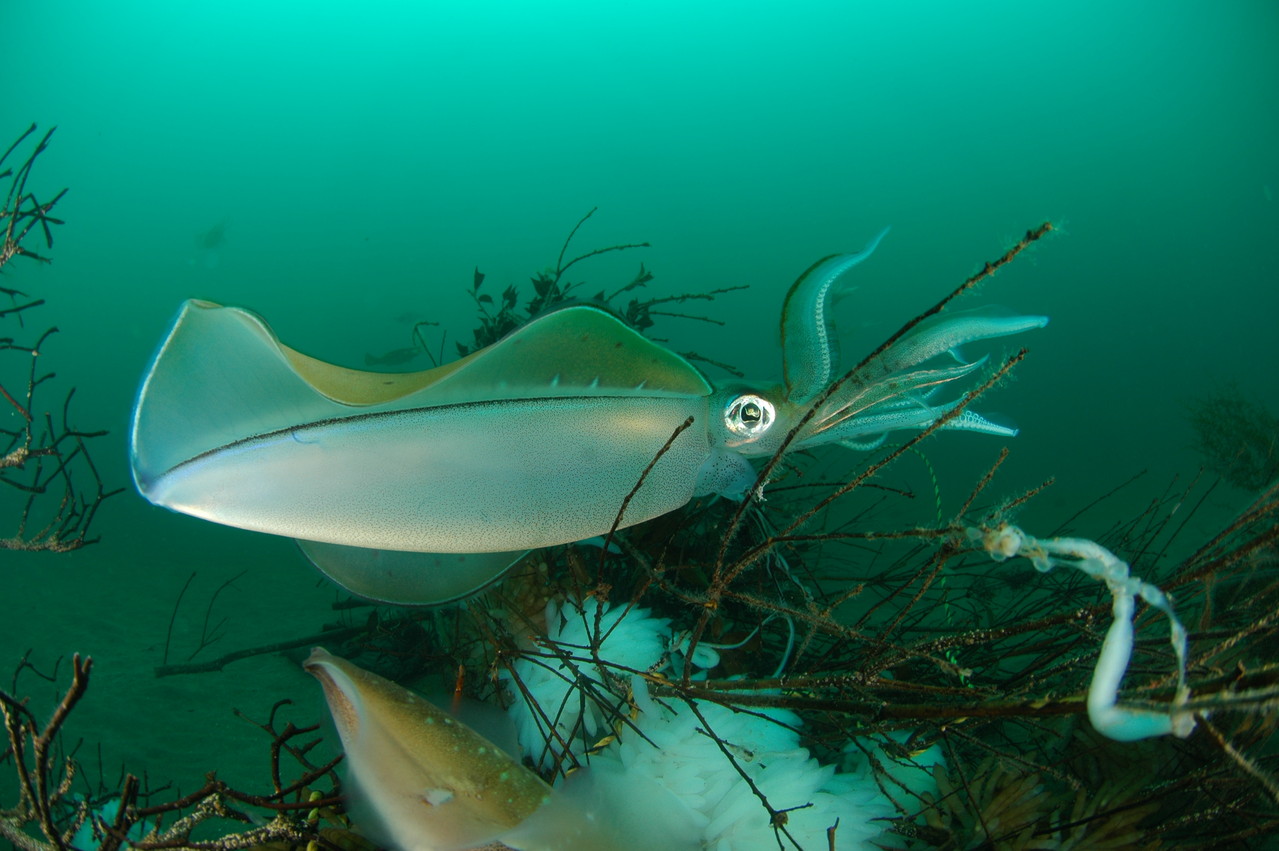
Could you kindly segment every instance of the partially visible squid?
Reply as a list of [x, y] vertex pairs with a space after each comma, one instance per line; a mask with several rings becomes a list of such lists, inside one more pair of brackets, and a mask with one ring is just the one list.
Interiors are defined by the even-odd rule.
[[700, 846], [691, 816], [673, 795], [651, 779], [626, 777], [602, 767], [582, 768], [554, 789], [492, 742], [419, 695], [316, 647], [303, 667], [320, 681], [345, 752], [348, 779], [377, 816], [367, 827], [380, 840], [404, 851], [452, 851], [475, 848], [497, 841], [519, 851], [637, 851], [658, 848], [668, 851], [692, 851]]
[[[887, 229], [860, 252], [819, 260], [790, 287], [781, 316], [784, 386], [737, 385], [716, 389], [687, 361], [639, 334], [603, 308], [577, 304], [543, 315], [487, 348], [432, 370], [395, 374], [364, 372], [322, 362], [282, 344], [262, 320], [248, 311], [197, 300], [185, 302], [144, 378], [133, 414], [129, 452], [139, 493], [157, 505], [230, 526], [293, 537], [318, 567], [353, 593], [392, 603], [431, 604], [464, 598], [492, 582], [529, 549], [592, 538], [676, 510], [696, 495], [719, 494], [740, 499], [756, 482], [750, 458], [772, 455], [815, 403], [820, 405], [790, 444], [790, 449], [832, 444], [861, 449], [879, 444], [890, 431], [927, 429], [959, 403], [933, 401], [939, 388], [971, 376], [984, 362], [963, 360], [961, 345], [1044, 327], [1044, 316], [1010, 316], [983, 309], [942, 313], [918, 326], [822, 397], [841, 374], [831, 308], [853, 268], [871, 256]], [[1017, 432], [966, 410], [943, 427], [1012, 437]]]

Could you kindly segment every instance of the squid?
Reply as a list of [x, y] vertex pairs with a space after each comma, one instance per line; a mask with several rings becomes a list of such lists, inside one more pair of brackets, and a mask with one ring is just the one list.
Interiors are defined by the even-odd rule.
[[372, 818], [363, 826], [385, 844], [406, 851], [461, 851], [499, 841], [517, 851], [637, 851], [658, 848], [668, 851], [694, 851], [701, 846], [692, 816], [675, 795], [650, 778], [631, 776], [603, 765], [582, 768], [553, 788], [523, 764], [461, 720], [441, 710], [421, 696], [317, 647], [302, 666], [320, 682], [345, 753], [348, 777], [357, 795], [367, 798]]
[[[789, 450], [832, 444], [861, 449], [875, 446], [893, 431], [927, 429], [960, 402], [934, 399], [943, 386], [961, 381], [981, 369], [984, 359], [964, 360], [962, 345], [1044, 327], [1047, 317], [1010, 315], [989, 309], [944, 312], [921, 324], [828, 392], [842, 374], [831, 307], [849, 288], [850, 271], [873, 254], [887, 228], [859, 252], [828, 257], [811, 266], [788, 291], [781, 316], [783, 384], [774, 388], [763, 382], [715, 387], [686, 359], [649, 340], [602, 307], [576, 303], [544, 314], [490, 346], [432, 370], [387, 374], [328, 364], [283, 344], [262, 318], [244, 309], [194, 299], [183, 304], [143, 379], [132, 416], [129, 460], [140, 495], [158, 506], [228, 526], [294, 538], [319, 569], [356, 594], [390, 603], [433, 604], [462, 599], [489, 585], [529, 550], [589, 539], [675, 511], [696, 496], [715, 494], [741, 500], [758, 482], [751, 459], [773, 455], [797, 425]], [[1017, 431], [967, 410], [943, 423], [945, 427], [1013, 437]]]

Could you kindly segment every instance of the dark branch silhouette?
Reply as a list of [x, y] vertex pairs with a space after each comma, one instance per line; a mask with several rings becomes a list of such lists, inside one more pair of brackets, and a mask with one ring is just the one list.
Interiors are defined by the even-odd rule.
[[[44, 401], [53, 391], [54, 372], [45, 369], [46, 348], [59, 330], [52, 326], [31, 340], [26, 334], [26, 323], [45, 302], [18, 289], [0, 287], [0, 294], [8, 299], [8, 307], [0, 307], [0, 413], [8, 412], [0, 421], [17, 424], [0, 427], [0, 485], [17, 498], [12, 518], [1, 504], [0, 515], [9, 528], [0, 527], [0, 550], [67, 552], [95, 542], [90, 529], [103, 502], [119, 490], [107, 491], [91, 456], [92, 441], [106, 434], [105, 430], [84, 430], [73, 425], [71, 414], [74, 388], [67, 390], [59, 404]], [[53, 248], [53, 227], [64, 223], [50, 214], [67, 190], [58, 191], [49, 201], [40, 201], [27, 185], [38, 156], [47, 149], [53, 130], [46, 131], [19, 166], [5, 166], [37, 128], [34, 124], [0, 155], [0, 191], [4, 198], [0, 213], [0, 275], [10, 261], [22, 258], [39, 263], [51, 262], [45, 252]]]

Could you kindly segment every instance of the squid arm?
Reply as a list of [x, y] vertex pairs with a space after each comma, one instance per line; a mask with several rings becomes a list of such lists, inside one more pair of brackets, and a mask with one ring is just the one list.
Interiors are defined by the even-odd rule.
[[[939, 386], [965, 377], [978, 370], [986, 362], [984, 357], [972, 363], [929, 370], [919, 370], [873, 384], [866, 384], [852, 380], [831, 397], [799, 438], [802, 445], [812, 445], [841, 440], [851, 435], [838, 434], [841, 425], [851, 420], [859, 420], [886, 410], [901, 408], [929, 409], [928, 405], [920, 400], [919, 391]], [[824, 433], [833, 430], [837, 433], [828, 437]]]
[[[960, 354], [961, 345], [1045, 327], [1049, 318], [1038, 315], [1018, 315], [1001, 308], [983, 307], [974, 309], [944, 312], [923, 322], [852, 376], [829, 398], [797, 438], [796, 448], [837, 442], [849, 446], [867, 446], [862, 439], [895, 429], [927, 427], [951, 407], [932, 407], [922, 401], [921, 391], [963, 378], [981, 366], [985, 358], [967, 364]], [[860, 252], [824, 258], [804, 272], [788, 292], [781, 320], [785, 398], [779, 403], [783, 421], [794, 422], [810, 402], [835, 380], [839, 352], [829, 311], [836, 297], [848, 289], [848, 272], [870, 256], [888, 231], [886, 227]], [[1016, 430], [992, 422], [978, 414], [961, 414], [945, 424], [946, 428], [1012, 436]], [[762, 429], [751, 446], [742, 445], [740, 451], [749, 455], [769, 454], [778, 441], [764, 438]], [[949, 368], [915, 369], [947, 353], [961, 363]]]
[[889, 374], [913, 367], [946, 353], [963, 362], [958, 349], [968, 343], [1012, 335], [1045, 327], [1048, 323], [1048, 317], [1040, 315], [1016, 315], [1003, 308], [988, 306], [958, 311], [945, 311], [922, 322], [908, 334], [888, 348], [870, 367], [875, 372]]
[[792, 404], [801, 405], [812, 400], [834, 380], [838, 363], [838, 346], [830, 311], [834, 297], [847, 291], [847, 273], [872, 255], [890, 228], [885, 227], [859, 252], [828, 257], [814, 264], [800, 276], [788, 291], [781, 317], [781, 331], [786, 397]]

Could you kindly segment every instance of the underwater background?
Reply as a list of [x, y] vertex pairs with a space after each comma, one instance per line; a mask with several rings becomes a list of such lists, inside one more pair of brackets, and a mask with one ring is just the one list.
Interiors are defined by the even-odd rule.
[[[62, 389], [74, 385], [73, 423], [111, 431], [93, 456], [108, 487], [130, 487], [105, 503], [93, 530], [102, 542], [65, 555], [0, 552], [0, 684], [25, 654], [44, 672], [75, 651], [96, 658], [95, 681], [69, 732], [101, 746], [100, 767], [109, 785], [121, 767], [188, 788], [214, 768], [234, 782], [265, 771], [263, 734], [231, 711], [262, 717], [278, 699], [298, 701], [300, 722], [324, 715], [316, 683], [283, 655], [256, 656], [213, 674], [157, 678], [175, 600], [195, 572], [171, 633], [170, 662], [199, 648], [207, 607], [221, 639], [195, 658], [318, 632], [337, 597], [287, 541], [216, 526], [149, 506], [131, 490], [125, 448], [127, 417], [143, 370], [182, 299], [195, 297], [252, 308], [296, 349], [347, 365], [411, 344], [412, 323], [429, 319], [462, 341], [476, 322], [468, 289], [477, 266], [494, 292], [552, 265], [574, 223], [595, 206], [569, 252], [645, 240], [652, 245], [575, 266], [586, 292], [622, 287], [644, 262], [655, 296], [750, 285], [691, 309], [724, 325], [664, 318], [655, 334], [761, 379], [779, 377], [778, 313], [788, 286], [817, 258], [860, 249], [884, 224], [893, 228], [837, 311], [846, 365], [1047, 219], [1058, 229], [967, 299], [1051, 316], [1050, 326], [1015, 342], [1032, 350], [1011, 381], [977, 406], [1021, 428], [998, 486], [1010, 493], [1057, 478], [1017, 519], [1025, 529], [1050, 528], [1144, 469], [1148, 474], [1077, 530], [1095, 535], [1201, 467], [1186, 407], [1231, 382], [1274, 411], [1279, 400], [1279, 6], [1271, 2], [991, 3], [364, 3], [0, 3], [0, 144], [36, 123], [58, 128], [28, 187], [45, 197], [66, 186], [50, 265], [13, 261], [0, 283], [47, 300], [28, 323], [61, 329], [42, 352]], [[945, 506], [954, 510], [1006, 441], [950, 432], [926, 444]], [[1185, 538], [1196, 542], [1249, 499], [1244, 490], [1214, 489]], [[57, 689], [27, 674], [19, 691], [48, 699]], [[0, 493], [6, 519], [21, 501]], [[79, 755], [96, 772], [99, 754]]]

